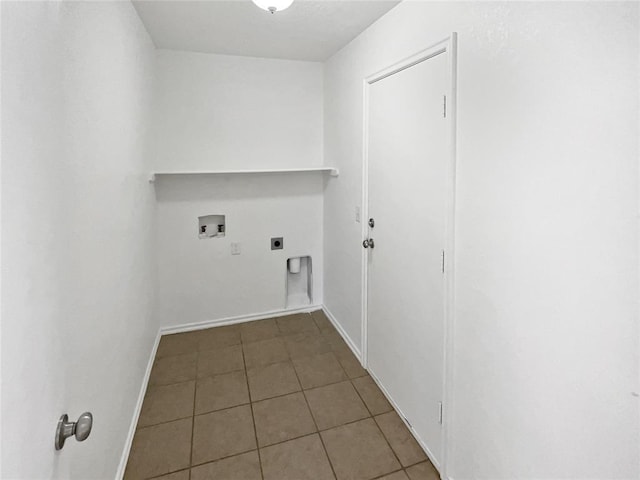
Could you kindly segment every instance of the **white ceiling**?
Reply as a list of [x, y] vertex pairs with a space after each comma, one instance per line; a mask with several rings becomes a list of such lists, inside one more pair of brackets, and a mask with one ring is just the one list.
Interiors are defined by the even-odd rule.
[[155, 44], [159, 48], [234, 55], [316, 61], [324, 61], [353, 39], [370, 25], [396, 5], [400, 1], [372, 0], [345, 1], [341, 0], [295, 0], [292, 6], [286, 10], [272, 14], [260, 9], [249, 0], [209, 1], [173, 0], [134, 0], [133, 3]]

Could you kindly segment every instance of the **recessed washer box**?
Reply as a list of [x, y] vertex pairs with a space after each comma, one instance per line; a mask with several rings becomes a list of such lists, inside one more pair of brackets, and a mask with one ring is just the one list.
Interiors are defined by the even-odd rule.
[[313, 304], [313, 289], [312, 260], [311, 256], [303, 256], [299, 257], [294, 257], [287, 259], [286, 266], [287, 272], [285, 308], [299, 308]]
[[225, 219], [225, 215], [208, 215], [198, 217], [198, 238], [203, 239], [224, 237], [226, 229]]

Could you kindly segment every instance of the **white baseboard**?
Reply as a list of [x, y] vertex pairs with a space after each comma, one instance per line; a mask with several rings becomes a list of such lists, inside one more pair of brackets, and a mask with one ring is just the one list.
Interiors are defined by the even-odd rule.
[[322, 304], [322, 309], [325, 314], [339, 333], [343, 339], [347, 344], [361, 364], [363, 364], [361, 351], [356, 345], [334, 316], [326, 306]]
[[122, 480], [124, 476], [129, 456], [130, 451], [135, 434], [138, 421], [141, 411], [149, 380], [162, 332], [158, 331], [151, 352], [141, 386], [128, 433], [125, 443], [120, 463], [116, 475], [116, 480]]
[[284, 309], [252, 314], [228, 317], [200, 322], [189, 323], [176, 326], [166, 326], [160, 328], [160, 333], [163, 335], [193, 331], [219, 326], [229, 325], [270, 318], [284, 316], [299, 313], [305, 313], [320, 309], [321, 305], [309, 305], [304, 307], [292, 309]]

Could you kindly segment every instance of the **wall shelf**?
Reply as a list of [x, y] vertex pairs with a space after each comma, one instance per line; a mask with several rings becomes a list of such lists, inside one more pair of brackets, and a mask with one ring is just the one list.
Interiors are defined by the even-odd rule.
[[153, 184], [158, 176], [164, 177], [173, 176], [213, 175], [235, 175], [258, 174], [271, 174], [294, 173], [317, 172], [325, 172], [332, 176], [337, 177], [339, 173], [338, 169], [333, 167], [312, 167], [308, 168], [273, 169], [236, 170], [223, 170], [201, 171], [184, 171], [162, 172], [155, 172], [151, 174], [149, 181]]

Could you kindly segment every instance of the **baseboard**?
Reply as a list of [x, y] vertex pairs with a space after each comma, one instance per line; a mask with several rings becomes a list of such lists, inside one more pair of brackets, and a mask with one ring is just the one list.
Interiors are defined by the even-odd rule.
[[323, 303], [322, 309], [325, 314], [344, 340], [362, 365], [363, 363], [362, 355], [360, 350], [353, 341], [334, 316], [327, 307]]
[[426, 444], [421, 439], [407, 422], [402, 411], [394, 400], [372, 371], [367, 372], [382, 392], [397, 413], [412, 435], [426, 454], [431, 462], [439, 473], [441, 479], [446, 478], [442, 476], [440, 463], [436, 460], [434, 456]]
[[300, 308], [277, 310], [259, 313], [222, 318], [220, 319], [210, 320], [179, 325], [177, 326], [167, 326], [159, 328], [161, 335], [165, 335], [169, 334], [200, 330], [218, 326], [230, 325], [264, 319], [289, 315], [299, 313], [306, 313], [320, 309], [321, 305], [311, 305]]
[[151, 352], [141, 386], [128, 433], [125, 443], [120, 462], [116, 475], [116, 480], [122, 480], [124, 476], [129, 456], [130, 451], [135, 434], [149, 380], [154, 361], [162, 333], [158, 331]]

